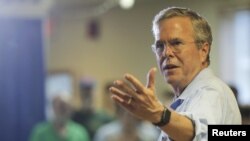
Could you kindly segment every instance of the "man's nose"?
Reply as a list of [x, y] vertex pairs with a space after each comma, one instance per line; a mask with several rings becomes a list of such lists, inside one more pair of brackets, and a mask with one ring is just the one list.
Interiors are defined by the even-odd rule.
[[170, 46], [166, 44], [163, 51], [163, 55], [164, 57], [168, 57], [173, 56], [173, 51]]

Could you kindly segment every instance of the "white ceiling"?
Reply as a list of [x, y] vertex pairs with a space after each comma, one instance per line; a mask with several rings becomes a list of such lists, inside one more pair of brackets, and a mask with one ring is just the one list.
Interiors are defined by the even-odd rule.
[[56, 1], [56, 5], [65, 6], [91, 6], [103, 3], [104, 2], [108, 0], [54, 0]]
[[[106, 2], [106, 3], [108, 2], [112, 2], [110, 3], [117, 1], [117, 4], [119, 0], [53, 0], [55, 1], [55, 5], [58, 7], [65, 7], [63, 8], [68, 7], [66, 8], [73, 7], [80, 7], [89, 8], [100, 5]], [[137, 4], [139, 2], [145, 2], [150, 1], [152, 0], [135, 0]]]
[[[86, 17], [99, 16], [103, 14], [113, 8], [117, 6], [119, 6], [119, 0], [55, 0], [55, 2], [52, 8], [53, 14], [53, 15], [60, 16], [58, 15], [63, 15], [63, 13], [67, 11], [67, 13], [73, 15], [69, 17], [75, 18], [82, 17]], [[138, 3], [151, 1], [153, 0], [135, 0], [135, 3], [138, 4]], [[81, 13], [80, 15], [78, 14]]]
[[[74, 11], [80, 11], [80, 13], [84, 13], [88, 14], [86, 16], [91, 16], [100, 15], [113, 8], [114, 7], [118, 6], [118, 1], [120, 0], [36, 0], [36, 2], [33, 1], [35, 0], [9, 0], [12, 2], [7, 2], [0, 0], [0, 16], [23, 16], [27, 17], [32, 16], [41, 16], [46, 15], [48, 11], [51, 11], [51, 13], [60, 14], [64, 13], [65, 11], [73, 13], [78, 13]], [[138, 2], [144, 2], [151, 1], [153, 0], [135, 0], [136, 4], [140, 3]], [[93, 15], [89, 15], [90, 12]], [[84, 18], [84, 15], [80, 14], [83, 16]]]

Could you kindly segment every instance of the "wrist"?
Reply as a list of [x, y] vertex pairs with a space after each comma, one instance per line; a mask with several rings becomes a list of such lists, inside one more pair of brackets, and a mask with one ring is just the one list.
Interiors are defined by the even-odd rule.
[[168, 124], [170, 120], [171, 115], [171, 111], [166, 107], [164, 106], [162, 111], [160, 119], [159, 118], [158, 122], [153, 122], [154, 125], [157, 126], [161, 127]]

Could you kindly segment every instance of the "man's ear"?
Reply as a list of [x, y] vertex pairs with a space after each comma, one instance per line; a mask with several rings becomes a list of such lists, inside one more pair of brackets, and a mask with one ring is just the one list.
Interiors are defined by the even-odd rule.
[[204, 43], [203, 43], [200, 49], [200, 55], [202, 63], [203, 64], [207, 62], [207, 59], [210, 51], [210, 47], [208, 43], [206, 42]]

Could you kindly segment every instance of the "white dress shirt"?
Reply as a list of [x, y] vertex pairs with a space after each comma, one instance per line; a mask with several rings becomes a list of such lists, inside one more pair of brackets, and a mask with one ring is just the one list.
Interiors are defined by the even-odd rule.
[[[241, 117], [238, 105], [235, 96], [231, 90], [226, 84], [213, 74], [211, 69], [207, 68], [202, 70], [186, 88], [178, 98], [185, 100], [179, 105], [175, 111], [190, 118], [194, 124], [195, 135], [193, 141], [207, 141], [208, 135], [208, 124], [241, 124]], [[166, 133], [162, 131], [158, 141], [170, 141]], [[177, 99], [176, 97], [174, 101]]]

